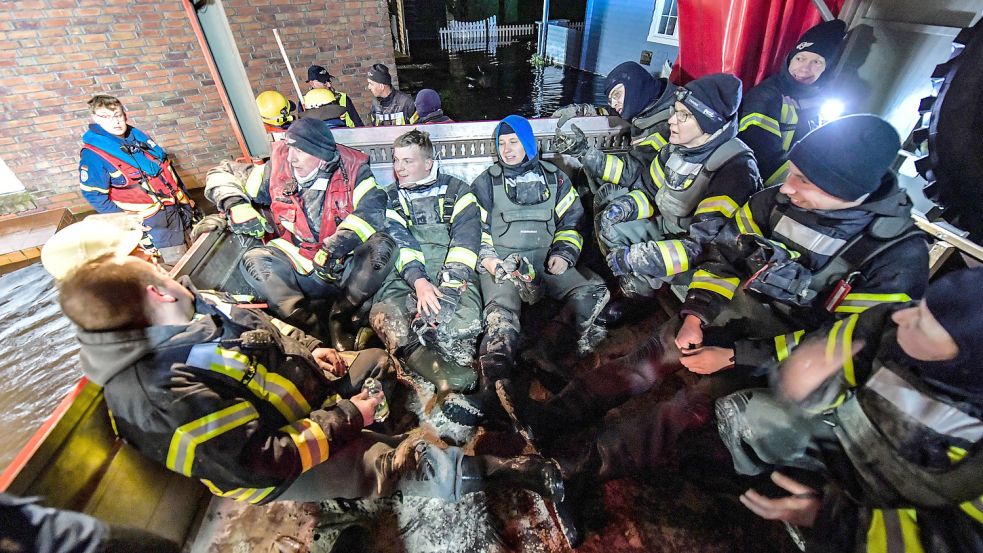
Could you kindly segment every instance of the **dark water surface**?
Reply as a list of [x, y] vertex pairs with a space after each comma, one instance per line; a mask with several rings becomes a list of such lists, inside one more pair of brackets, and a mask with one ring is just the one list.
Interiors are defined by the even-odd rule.
[[81, 377], [77, 354], [79, 348], [71, 324], [61, 313], [53, 280], [39, 263], [0, 277], [0, 429], [0, 470], [6, 467], [34, 432]]
[[602, 105], [606, 103], [603, 87], [604, 77], [566, 67], [534, 67], [528, 62], [535, 50], [535, 43], [526, 41], [499, 45], [481, 50], [449, 52], [441, 49], [439, 44], [431, 42], [413, 42], [410, 47], [411, 63], [398, 66], [399, 89], [414, 95], [422, 88], [432, 88], [440, 94], [444, 113], [458, 121], [483, 120], [496, 120], [513, 113], [532, 118], [548, 117], [559, 107], [575, 102], [591, 103]]

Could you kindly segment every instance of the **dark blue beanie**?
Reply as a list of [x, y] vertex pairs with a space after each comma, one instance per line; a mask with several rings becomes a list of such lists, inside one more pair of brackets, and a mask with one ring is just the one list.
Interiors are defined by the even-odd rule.
[[800, 52], [811, 52], [823, 57], [826, 62], [827, 69], [831, 68], [837, 57], [846, 34], [846, 24], [843, 20], [834, 19], [834, 20], [822, 22], [806, 31], [792, 49], [786, 59], [786, 68], [794, 56]]
[[625, 89], [624, 102], [620, 115], [624, 120], [630, 120], [661, 95], [663, 91], [663, 82], [649, 74], [647, 70], [635, 61], [622, 63], [614, 68], [605, 79], [605, 95], [610, 94], [611, 90], [619, 84], [623, 84]]
[[530, 124], [526, 119], [518, 115], [509, 115], [502, 120], [496, 128], [495, 137], [495, 142], [496, 154], [498, 151], [498, 140], [500, 136], [510, 134], [516, 134], [525, 151], [527, 158], [532, 159], [538, 155], [538, 150], [536, 140]]
[[328, 124], [318, 118], [303, 118], [291, 124], [286, 133], [285, 139], [288, 145], [299, 149], [325, 161], [333, 161], [337, 154], [336, 144]]
[[891, 125], [879, 117], [868, 114], [858, 114], [837, 119], [810, 132], [790, 150], [789, 158], [810, 181], [824, 191], [838, 198], [848, 201], [856, 201], [877, 190], [883, 177], [895, 160], [901, 147], [899, 135]]
[[983, 395], [983, 365], [979, 364], [983, 352], [983, 301], [977, 291], [983, 283], [983, 266], [959, 271], [948, 274], [929, 285], [924, 300], [929, 311], [953, 339], [959, 348], [956, 359], [936, 362], [920, 362], [925, 377], [950, 389], [954, 388], [966, 395]]
[[441, 109], [441, 101], [440, 97], [436, 91], [431, 89], [422, 89], [417, 94], [415, 100], [416, 109], [420, 117], [424, 117], [440, 109]]
[[696, 118], [701, 129], [706, 133], [713, 134], [735, 117], [742, 98], [742, 83], [736, 76], [726, 73], [717, 73], [708, 75], [687, 83], [683, 88], [701, 103], [711, 109], [713, 113], [708, 113], [699, 106], [683, 101]]

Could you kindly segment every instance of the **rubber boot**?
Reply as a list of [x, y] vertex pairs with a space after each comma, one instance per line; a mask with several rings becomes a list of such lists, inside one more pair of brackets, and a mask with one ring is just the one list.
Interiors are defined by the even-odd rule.
[[508, 428], [507, 415], [501, 406], [496, 389], [496, 382], [504, 375], [512, 374], [513, 361], [498, 353], [484, 354], [478, 361], [479, 367], [478, 387], [475, 392], [467, 395], [455, 394], [450, 394], [441, 405], [441, 411], [452, 422], [466, 426], [473, 426], [484, 425], [493, 428]]
[[563, 483], [560, 471], [555, 462], [538, 455], [527, 455], [510, 458], [505, 458], [488, 455], [463, 457], [461, 465], [461, 474], [462, 480], [461, 491], [462, 495], [475, 492], [505, 489], [522, 489], [531, 491], [554, 503], [563, 501], [564, 493]]
[[357, 308], [357, 305], [353, 305], [345, 296], [337, 300], [332, 306], [327, 319], [327, 331], [329, 338], [330, 347], [339, 351], [350, 351], [354, 350], [357, 331], [353, 326], [352, 315]]
[[539, 447], [549, 447], [552, 442], [571, 429], [595, 422], [606, 410], [575, 380], [558, 393], [545, 402], [538, 402], [529, 398], [528, 390], [515, 384], [510, 380], [506, 379], [499, 382], [497, 390], [500, 404], [512, 421], [516, 431]]
[[462, 366], [451, 360], [447, 359], [430, 347], [417, 345], [405, 358], [404, 366], [435, 385], [438, 393], [447, 391], [464, 392], [471, 390], [478, 381], [477, 373], [470, 367]]
[[649, 297], [629, 297], [619, 288], [612, 298], [596, 318], [596, 323], [606, 328], [616, 328], [641, 321], [651, 315], [653, 308], [659, 305]]

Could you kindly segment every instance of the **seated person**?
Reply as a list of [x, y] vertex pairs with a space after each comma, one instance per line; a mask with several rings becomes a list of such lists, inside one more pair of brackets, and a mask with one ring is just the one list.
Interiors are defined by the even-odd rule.
[[[235, 233], [266, 241], [248, 250], [242, 257], [240, 268], [245, 279], [260, 297], [265, 298], [274, 314], [288, 323], [322, 336], [330, 335], [335, 349], [352, 349], [355, 329], [351, 319], [356, 310], [376, 293], [391, 269], [394, 259], [394, 242], [384, 231], [387, 193], [376, 184], [365, 153], [337, 144], [325, 122], [312, 118], [304, 118], [290, 125], [285, 140], [274, 144], [270, 161], [263, 166], [225, 161], [207, 173], [205, 196], [227, 215], [229, 229]], [[328, 315], [326, 331], [318, 312], [327, 301], [333, 302]], [[272, 215], [270, 222], [257, 208], [269, 208]]]
[[562, 310], [545, 328], [537, 329], [537, 348], [555, 362], [568, 355], [591, 349], [593, 321], [609, 297], [603, 281], [589, 269], [576, 267], [583, 245], [583, 238], [579, 231], [584, 211], [579, 197], [568, 176], [554, 165], [541, 159], [531, 126], [527, 120], [517, 115], [509, 115], [496, 127], [495, 138], [499, 160], [477, 177], [472, 186], [482, 217], [482, 229], [479, 272], [483, 299], [485, 332], [479, 349], [480, 391], [466, 398], [454, 397], [443, 404], [443, 411], [451, 420], [471, 425], [484, 416], [483, 408], [498, 404], [494, 381], [511, 376], [516, 362], [522, 305], [536, 300], [535, 293], [539, 286], [545, 295], [563, 304]]
[[418, 124], [443, 123], [455, 122], [451, 118], [444, 114], [441, 105], [441, 99], [439, 95], [435, 90], [429, 89], [422, 89], [417, 94], [415, 100], [415, 105], [417, 110]]
[[390, 192], [389, 206], [390, 232], [400, 249], [395, 268], [376, 296], [369, 315], [372, 327], [391, 353], [398, 353], [407, 366], [441, 387], [465, 390], [475, 383], [475, 373], [470, 367], [475, 355], [476, 341], [482, 329], [480, 290], [475, 272], [481, 235], [481, 221], [475, 198], [468, 184], [439, 170], [439, 165], [434, 159], [434, 147], [426, 132], [413, 130], [396, 138], [393, 147], [393, 167], [397, 182]]
[[738, 473], [756, 474], [783, 467], [821, 470], [830, 484], [820, 491], [776, 471], [771, 479], [790, 494], [769, 499], [752, 488], [740, 500], [759, 516], [812, 528], [805, 533], [807, 551], [865, 552], [874, 551], [983, 552], [983, 483], [980, 446], [983, 439], [983, 381], [980, 377], [980, 357], [983, 353], [983, 302], [976, 291], [983, 280], [983, 269], [977, 268], [949, 274], [929, 286], [924, 299], [914, 304], [885, 304], [853, 315], [801, 345], [774, 374], [774, 391], [751, 389], [718, 401], [719, 429], [734, 458]]
[[278, 500], [312, 501], [340, 497], [377, 497], [399, 492], [454, 500], [465, 494], [499, 486], [518, 486], [536, 491], [548, 498], [562, 497], [562, 484], [557, 481], [555, 466], [540, 457], [507, 458], [465, 456], [459, 448], [442, 449], [417, 436], [401, 440], [361, 430], [373, 422], [382, 397], [362, 389], [367, 378], [379, 379], [386, 395], [392, 399], [395, 388], [393, 360], [382, 350], [342, 353], [321, 346], [320, 341], [254, 310], [213, 303], [139, 258], [108, 255], [90, 261], [67, 275], [60, 285], [59, 300], [66, 315], [77, 325], [84, 374], [102, 389], [118, 435], [144, 455], [175, 472], [201, 480], [215, 495], [255, 504]]

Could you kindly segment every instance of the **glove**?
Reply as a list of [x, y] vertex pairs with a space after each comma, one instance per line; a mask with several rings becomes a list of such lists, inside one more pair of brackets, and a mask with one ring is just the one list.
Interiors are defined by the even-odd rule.
[[411, 329], [415, 333], [420, 344], [424, 346], [432, 345], [437, 343], [437, 323], [434, 317], [425, 315], [418, 313], [411, 323]]
[[504, 278], [498, 279], [498, 270], [496, 274], [496, 282], [508, 281], [515, 285], [518, 290], [520, 298], [523, 302], [533, 304], [539, 301], [543, 296], [544, 292], [537, 277], [535, 269], [529, 260], [517, 253], [512, 253], [507, 256], [499, 268], [505, 273]]
[[622, 247], [611, 251], [606, 258], [607, 263], [614, 275], [618, 277], [631, 273], [632, 270], [628, 258], [630, 250], [628, 247]]
[[331, 257], [332, 256], [323, 248], [318, 251], [313, 260], [314, 264], [314, 274], [322, 280], [328, 283], [336, 283], [341, 279], [344, 269], [344, 260]]
[[274, 231], [272, 226], [251, 204], [244, 202], [232, 206], [229, 212], [229, 227], [234, 233], [249, 236], [260, 239], [266, 234]]
[[228, 222], [225, 215], [219, 214], [213, 214], [205, 217], [194, 226], [191, 232], [191, 240], [194, 241], [203, 234], [207, 233], [224, 231], [228, 226]]
[[439, 290], [442, 295], [439, 299], [440, 305], [440, 309], [435, 318], [435, 321], [439, 326], [444, 325], [452, 319], [455, 313], [461, 297], [467, 288], [467, 272], [450, 268], [445, 268], [438, 273]]
[[610, 224], [615, 224], [624, 222], [629, 220], [632, 212], [634, 211], [634, 199], [630, 196], [625, 195], [615, 199], [605, 208], [602, 214], [602, 220]]
[[787, 260], [768, 263], [758, 271], [744, 284], [744, 288], [761, 294], [787, 304], [804, 307], [811, 305], [817, 294], [809, 288], [812, 278], [812, 273], [799, 262]]
[[558, 117], [557, 127], [558, 129], [565, 125], [571, 118], [585, 116], [594, 116], [598, 115], [597, 109], [593, 105], [587, 104], [570, 104], [572, 105], [565, 106], [555, 111], [551, 116], [555, 118]]
[[564, 154], [580, 158], [584, 156], [590, 148], [585, 133], [575, 124], [571, 124], [571, 133], [566, 133], [557, 128], [554, 139], [556, 153]]

